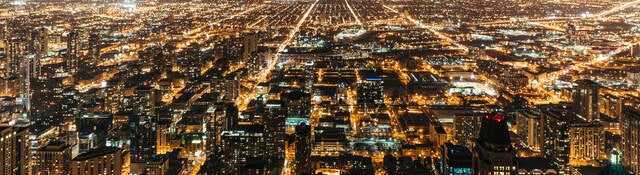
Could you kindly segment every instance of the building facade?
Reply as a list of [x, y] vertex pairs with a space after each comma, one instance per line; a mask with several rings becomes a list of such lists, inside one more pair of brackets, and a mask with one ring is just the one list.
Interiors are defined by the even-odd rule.
[[628, 168], [636, 174], [640, 173], [640, 112], [636, 109], [629, 107], [625, 106], [622, 112], [621, 119], [621, 131], [622, 129], [621, 138], [622, 164]]
[[81, 154], [72, 159], [70, 165], [71, 172], [68, 174], [73, 175], [119, 175], [121, 174], [123, 159], [122, 155], [122, 151], [120, 148], [112, 147], [105, 147], [101, 148], [95, 149], [83, 154]]

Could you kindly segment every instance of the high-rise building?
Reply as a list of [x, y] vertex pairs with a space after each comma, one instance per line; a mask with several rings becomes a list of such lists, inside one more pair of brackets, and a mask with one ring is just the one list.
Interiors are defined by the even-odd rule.
[[86, 145], [80, 145], [81, 152], [88, 150], [93, 149], [100, 147], [106, 146], [106, 140], [108, 131], [110, 130], [113, 122], [113, 116], [110, 114], [101, 114], [87, 113], [79, 116], [75, 118], [76, 127], [78, 136], [81, 142], [83, 138], [88, 138], [90, 142]]
[[243, 39], [243, 60], [247, 59], [250, 55], [258, 50], [257, 47], [257, 34], [255, 33], [249, 33], [245, 35]]
[[267, 157], [274, 159], [284, 159], [284, 152], [286, 136], [285, 129], [285, 121], [287, 113], [284, 109], [277, 105], [267, 106], [267, 113], [264, 120], [264, 129]]
[[473, 141], [478, 138], [483, 117], [487, 115], [486, 113], [459, 113], [453, 115], [453, 121], [455, 133], [454, 137], [458, 144], [467, 144]]
[[45, 146], [40, 148], [36, 151], [34, 171], [36, 175], [44, 175], [61, 174], [65, 174], [70, 173], [69, 165], [71, 158], [71, 146], [64, 142], [58, 141], [52, 141]]
[[30, 143], [28, 137], [28, 128], [24, 127], [8, 127], [0, 126], [0, 175], [27, 175], [30, 167], [28, 165], [29, 158], [29, 154]]
[[289, 116], [296, 116], [301, 117], [308, 116], [309, 114], [311, 103], [311, 95], [302, 91], [301, 89], [297, 89], [289, 92], [282, 93], [280, 96], [281, 101], [284, 108], [286, 112]]
[[271, 50], [267, 49], [263, 51], [254, 52], [250, 54], [246, 64], [247, 64], [248, 71], [250, 75], [259, 75], [272, 59], [273, 54]]
[[[265, 154], [265, 146], [264, 127], [261, 125], [240, 125], [235, 127], [235, 129], [224, 131], [221, 136], [222, 144], [223, 159], [222, 161], [224, 165], [223, 174], [243, 174], [243, 168], [254, 161], [264, 160]], [[251, 173], [255, 175], [255, 172]]]
[[30, 50], [34, 55], [35, 56], [31, 58], [31, 67], [30, 69], [31, 77], [37, 78], [37, 77], [41, 76], [42, 68], [40, 63], [41, 59], [47, 56], [48, 56], [48, 33], [47, 29], [42, 27], [43, 28], [37, 28], [32, 31], [31, 41], [30, 45]]
[[640, 112], [636, 109], [629, 107], [625, 106], [622, 112], [620, 123], [621, 123], [621, 142], [622, 160], [622, 164], [636, 174], [640, 173]]
[[13, 37], [6, 40], [5, 49], [5, 53], [4, 68], [5, 70], [4, 77], [18, 77], [20, 74], [20, 64], [25, 58], [26, 53], [27, 49], [26, 50], [27, 45], [24, 41], [27, 39], [21, 35], [19, 36]]
[[134, 113], [139, 115], [156, 116], [156, 105], [160, 100], [159, 95], [154, 87], [147, 85], [142, 85], [144, 86], [139, 86], [134, 90], [133, 99], [133, 111]]
[[606, 94], [599, 98], [600, 113], [601, 113], [613, 118], [617, 118], [621, 116], [623, 105], [623, 99], [613, 95], [609, 94]]
[[69, 74], [74, 75], [78, 70], [79, 60], [78, 56], [79, 58], [80, 44], [81, 40], [80, 39], [80, 35], [79, 31], [75, 30], [71, 31], [67, 34], [67, 44], [65, 61], [66, 63], [66, 70]]
[[104, 98], [105, 111], [114, 114], [120, 111], [120, 108], [122, 108], [122, 104], [124, 100], [124, 83], [123, 83], [119, 81], [107, 81], [107, 83], [105, 89], [105, 100]]
[[238, 108], [232, 103], [226, 103], [224, 107], [225, 111], [224, 117], [225, 117], [224, 125], [223, 129], [228, 130], [233, 130], [238, 124], [239, 117], [238, 114]]
[[571, 117], [568, 112], [564, 112], [560, 110], [545, 110], [541, 112], [542, 116], [543, 134], [544, 140], [542, 150], [542, 154], [544, 158], [550, 159], [553, 165], [562, 172], [568, 173], [570, 169], [569, 165], [570, 144], [569, 129], [569, 125], [571, 122]]
[[78, 117], [80, 101], [79, 100], [79, 92], [75, 88], [69, 87], [67, 87], [63, 89], [62, 93], [61, 110], [62, 114], [61, 114], [63, 118], [68, 119], [74, 119], [77, 115]]
[[604, 149], [604, 128], [600, 123], [576, 123], [570, 124], [569, 130], [570, 144], [570, 164], [580, 164], [586, 161], [595, 161], [601, 159], [603, 155]]
[[[233, 37], [224, 39], [224, 40], [217, 42], [214, 49], [215, 55], [215, 60], [218, 60], [225, 59], [233, 63], [243, 62], [247, 57], [243, 57], [249, 55], [242, 55], [246, 52], [245, 51], [243, 46], [244, 42], [243, 38], [234, 36]], [[247, 44], [251, 43], [250, 40], [247, 40]], [[248, 51], [252, 48], [247, 47], [247, 51]]]
[[522, 141], [526, 144], [528, 148], [535, 151], [541, 151], [543, 137], [541, 121], [539, 112], [534, 110], [526, 110], [518, 112], [516, 116], [517, 130], [518, 135], [521, 137]]
[[576, 81], [577, 85], [573, 91], [573, 109], [576, 114], [577, 115], [582, 118], [588, 122], [594, 121], [599, 119], [600, 112], [598, 102], [600, 86], [599, 84], [590, 80], [583, 79]]
[[484, 117], [478, 139], [476, 140], [476, 144], [473, 150], [473, 174], [481, 175], [494, 174], [509, 174], [514, 175], [516, 174], [517, 160], [515, 150], [511, 144], [511, 141], [507, 123], [504, 116], [495, 113], [493, 114], [489, 114]]
[[93, 34], [90, 34], [88, 42], [89, 46], [88, 50], [88, 54], [90, 61], [90, 63], [94, 65], [98, 65], [100, 61], [101, 39], [100, 35], [95, 33], [91, 33]]
[[130, 156], [132, 162], [146, 161], [155, 155], [157, 150], [157, 130], [156, 123], [152, 120], [150, 116], [135, 115], [129, 117], [129, 126], [132, 130], [131, 132], [133, 133], [130, 142]]
[[310, 173], [311, 169], [310, 165], [311, 151], [311, 127], [304, 123], [299, 124], [301, 125], [296, 126], [295, 131], [294, 137], [295, 153], [295, 170], [296, 174]]
[[86, 153], [81, 154], [72, 159], [70, 165], [70, 175], [121, 175], [122, 166], [123, 162], [122, 149], [115, 147], [103, 147], [97, 149], [91, 150]]
[[461, 145], [455, 145], [451, 143], [446, 143], [441, 147], [442, 173], [445, 175], [472, 175], [472, 154], [470, 150], [466, 147]]

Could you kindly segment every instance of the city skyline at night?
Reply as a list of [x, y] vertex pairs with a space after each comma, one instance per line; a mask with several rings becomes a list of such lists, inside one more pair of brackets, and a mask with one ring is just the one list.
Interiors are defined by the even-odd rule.
[[481, 175], [504, 174], [634, 175], [640, 173], [640, 17], [640, 0], [59, 0], [0, 0], [0, 175], [224, 175], [321, 175], [415, 175]]

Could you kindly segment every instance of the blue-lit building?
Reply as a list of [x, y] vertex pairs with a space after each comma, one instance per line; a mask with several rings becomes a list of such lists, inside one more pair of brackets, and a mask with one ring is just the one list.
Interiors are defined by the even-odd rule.
[[472, 175], [472, 154], [470, 150], [466, 147], [461, 145], [455, 145], [451, 143], [447, 143], [441, 147], [441, 154], [442, 166], [440, 171], [445, 175]]

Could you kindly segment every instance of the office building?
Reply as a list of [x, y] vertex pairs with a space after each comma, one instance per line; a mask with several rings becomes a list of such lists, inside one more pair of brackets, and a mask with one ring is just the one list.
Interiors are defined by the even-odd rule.
[[[239, 174], [246, 170], [242, 169], [248, 165], [252, 164], [254, 162], [264, 160], [266, 153], [266, 147], [264, 132], [264, 127], [260, 125], [240, 125], [233, 128], [235, 129], [223, 131], [221, 136], [223, 157], [222, 162], [224, 165], [223, 174]], [[265, 171], [254, 171], [245, 173], [258, 174], [263, 174]]]
[[458, 113], [453, 115], [453, 125], [455, 131], [454, 138], [459, 144], [467, 144], [473, 142], [478, 137], [483, 118], [488, 114], [484, 113]]
[[295, 157], [294, 155], [295, 161], [294, 163], [295, 169], [296, 174], [310, 173], [311, 169], [310, 165], [311, 149], [312, 148], [311, 141], [311, 130], [310, 126], [304, 123], [299, 124], [301, 125], [296, 126], [295, 131], [293, 144], [295, 145]]
[[620, 143], [622, 155], [622, 165], [629, 169], [631, 171], [637, 174], [640, 173], [640, 112], [636, 109], [627, 106], [626, 105], [622, 111], [621, 120], [621, 141]]
[[516, 117], [517, 129], [517, 133], [520, 137], [523, 143], [530, 149], [534, 151], [540, 151], [542, 147], [543, 137], [541, 121], [540, 115], [541, 115], [538, 111], [532, 110], [526, 110], [517, 113]]
[[72, 159], [69, 167], [71, 170], [69, 174], [72, 175], [120, 175], [122, 171], [123, 160], [122, 149], [114, 147], [101, 147], [103, 148], [94, 149], [87, 152], [79, 155]]
[[74, 75], [76, 74], [78, 70], [78, 66], [80, 61], [78, 57], [79, 57], [79, 53], [81, 49], [81, 41], [80, 37], [81, 35], [78, 30], [71, 30], [67, 35], [67, 44], [65, 61], [66, 63], [66, 70], [70, 75]]
[[141, 86], [138, 86], [135, 90], [134, 92], [132, 102], [133, 100], [133, 112], [138, 115], [156, 116], [156, 103], [160, 102], [160, 97], [155, 88], [149, 85], [145, 85]]
[[477, 140], [473, 149], [473, 174], [479, 175], [496, 174], [509, 174], [513, 175], [517, 173], [516, 169], [517, 163], [516, 153], [514, 147], [512, 146], [507, 124], [505, 117], [498, 114], [493, 113], [486, 115], [483, 119], [481, 129]]
[[582, 118], [588, 122], [594, 121], [595, 120], [599, 120], [600, 113], [598, 100], [599, 98], [600, 85], [597, 83], [590, 80], [579, 80], [575, 82], [578, 86], [573, 89], [573, 109], [576, 114], [581, 118]]
[[604, 151], [604, 129], [602, 125], [598, 123], [574, 123], [570, 125], [569, 129], [570, 145], [570, 164], [574, 165], [578, 165], [582, 164], [586, 162], [590, 162], [598, 160], [605, 158]]
[[39, 175], [67, 174], [71, 172], [69, 166], [71, 159], [71, 146], [64, 142], [58, 141], [52, 141], [45, 146], [37, 150], [35, 157], [34, 174]]
[[559, 172], [566, 173], [570, 172], [569, 159], [570, 161], [570, 141], [569, 130], [572, 117], [568, 112], [560, 110], [545, 110], [541, 112], [542, 116], [541, 117], [543, 121], [543, 131], [544, 141], [542, 149], [542, 153], [543, 157], [549, 159], [552, 163], [559, 171]]
[[29, 172], [29, 168], [28, 164], [30, 155], [29, 151], [30, 145], [28, 138], [28, 128], [24, 127], [10, 127], [0, 126], [0, 175], [27, 175]]
[[459, 145], [455, 145], [451, 143], [445, 143], [441, 148], [442, 172], [445, 175], [472, 175], [472, 163], [473, 155], [469, 149], [465, 146]]
[[148, 116], [133, 115], [129, 117], [128, 123], [130, 128], [133, 133], [130, 140], [130, 156], [132, 162], [137, 162], [141, 161], [143, 162], [149, 159], [155, 155], [157, 151], [157, 130], [156, 123]]

